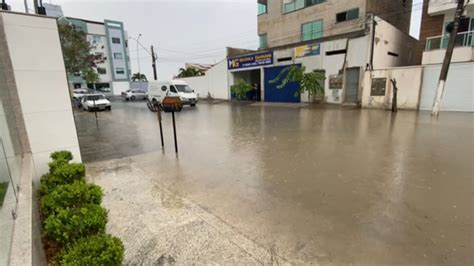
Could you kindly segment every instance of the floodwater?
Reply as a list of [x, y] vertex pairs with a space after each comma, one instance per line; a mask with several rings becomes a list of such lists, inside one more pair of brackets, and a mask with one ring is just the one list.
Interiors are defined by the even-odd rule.
[[[220, 103], [222, 104], [200, 104], [196, 109], [186, 108], [176, 116], [180, 157], [175, 157], [172, 136], [171, 115], [164, 113], [165, 152], [152, 155], [154, 160], [135, 163], [162, 186], [199, 205], [248, 238], [293, 263], [314, 263], [324, 265], [354, 264], [359, 265], [403, 264], [430, 265], [472, 265], [474, 253], [474, 230], [473, 223], [474, 201], [474, 113], [441, 113], [440, 118], [434, 121], [428, 113], [402, 111], [394, 115], [389, 112], [377, 110], [356, 110], [337, 107], [311, 108], [290, 105], [276, 106]], [[148, 111], [144, 103], [130, 103], [114, 102], [112, 113], [100, 112], [97, 126], [93, 114], [77, 112], [76, 119], [83, 159], [88, 162], [124, 157], [161, 150], [156, 115]], [[168, 208], [179, 208], [175, 200], [168, 200]]]

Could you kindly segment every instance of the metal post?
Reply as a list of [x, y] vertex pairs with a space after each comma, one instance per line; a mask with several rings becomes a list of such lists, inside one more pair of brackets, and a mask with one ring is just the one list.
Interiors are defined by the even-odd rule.
[[164, 142], [162, 126], [162, 121], [161, 108], [162, 107], [158, 106], [158, 110], [157, 112], [159, 124], [160, 134], [162, 149], [164, 149]]
[[178, 149], [177, 138], [176, 129], [175, 116], [175, 112], [172, 112], [173, 127], [174, 135], [175, 151], [177, 155], [178, 153]]
[[98, 124], [97, 110], [95, 100], [93, 100], [94, 105], [94, 109], [96, 122]]
[[152, 58], [152, 69], [153, 67], [154, 80], [157, 80], [157, 75], [156, 62], [157, 58], [156, 54], [154, 50], [154, 46], [152, 44], [151, 48]]
[[142, 35], [140, 33], [137, 39], [136, 38], [137, 46], [137, 54], [138, 68], [139, 74], [138, 72], [139, 76], [139, 80], [141, 83], [141, 69], [140, 64], [139, 51], [140, 49], [139, 44], [139, 40]]

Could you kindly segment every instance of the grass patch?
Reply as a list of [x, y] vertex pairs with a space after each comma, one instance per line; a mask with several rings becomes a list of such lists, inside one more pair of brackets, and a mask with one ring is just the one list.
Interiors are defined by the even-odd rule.
[[10, 183], [6, 182], [2, 182], [4, 183], [0, 183], [0, 206], [3, 206], [4, 198], [8, 188], [8, 184]]

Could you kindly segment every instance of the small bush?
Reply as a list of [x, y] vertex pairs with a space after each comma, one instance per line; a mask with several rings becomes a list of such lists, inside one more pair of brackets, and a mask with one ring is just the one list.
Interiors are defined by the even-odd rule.
[[[50, 165], [51, 170], [49, 174], [45, 175], [41, 178], [40, 190], [40, 194], [43, 196], [49, 193], [53, 190], [58, 186], [67, 184], [71, 184], [76, 181], [80, 181], [84, 180], [85, 174], [85, 168], [84, 164], [80, 164], [76, 163], [72, 164], [65, 163], [61, 163], [61, 161], [53, 161]], [[55, 166], [51, 167], [52, 164], [55, 164]]]
[[41, 211], [45, 217], [57, 212], [57, 210], [68, 208], [78, 208], [90, 204], [96, 204], [100, 206], [103, 194], [102, 190], [99, 186], [92, 184], [88, 184], [83, 181], [77, 181], [71, 184], [61, 185], [54, 189], [49, 193], [45, 195], [41, 198]]
[[48, 239], [59, 245], [59, 247], [65, 247], [84, 237], [104, 232], [107, 221], [107, 211], [98, 205], [91, 204], [78, 208], [67, 208], [58, 210], [47, 218], [44, 222], [44, 231]]
[[108, 265], [112, 266], [117, 265], [122, 265], [124, 253], [124, 247], [120, 239], [106, 234], [99, 234], [80, 240], [60, 254], [55, 260], [57, 265]]
[[69, 151], [56, 151], [58, 152], [53, 152], [50, 156], [50, 158], [54, 161], [64, 161], [68, 162], [72, 160], [73, 158], [73, 156], [71, 152]]

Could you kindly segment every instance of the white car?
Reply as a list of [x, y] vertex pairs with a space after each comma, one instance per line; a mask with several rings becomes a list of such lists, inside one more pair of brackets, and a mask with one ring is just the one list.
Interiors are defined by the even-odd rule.
[[107, 100], [103, 94], [89, 94], [82, 97], [81, 102], [82, 109], [86, 111], [102, 110], [106, 110], [111, 111], [111, 104], [109, 100]]
[[138, 89], [131, 89], [121, 93], [122, 98], [126, 100], [126, 101], [131, 100], [131, 101], [140, 100], [146, 100], [147, 98], [147, 94], [145, 91]]
[[88, 89], [84, 89], [82, 88], [80, 89], [74, 89], [73, 92], [73, 100], [77, 101], [81, 101], [79, 100], [85, 95], [90, 93]]
[[186, 82], [179, 80], [171, 80], [173, 81], [159, 82], [150, 82], [149, 87], [148, 100], [154, 104], [161, 103], [164, 97], [169, 96], [176, 96], [180, 97], [182, 105], [186, 105], [195, 106], [198, 102], [198, 96], [190, 86]]

